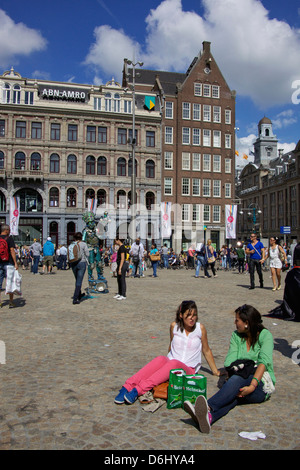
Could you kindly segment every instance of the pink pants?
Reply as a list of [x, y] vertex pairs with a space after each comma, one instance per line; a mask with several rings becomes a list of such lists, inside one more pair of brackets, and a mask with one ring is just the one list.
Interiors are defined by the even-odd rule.
[[136, 387], [139, 396], [152, 389], [153, 387], [158, 385], [169, 380], [169, 374], [172, 369], [184, 369], [186, 373], [190, 375], [195, 373], [195, 369], [187, 366], [183, 363], [177, 360], [172, 360], [165, 356], [158, 356], [141, 369], [133, 376], [126, 380], [124, 387], [129, 391]]

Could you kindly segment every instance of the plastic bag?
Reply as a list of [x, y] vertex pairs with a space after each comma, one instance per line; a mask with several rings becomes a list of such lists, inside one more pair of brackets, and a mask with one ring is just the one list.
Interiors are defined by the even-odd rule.
[[6, 294], [10, 294], [11, 293], [19, 295], [22, 295], [21, 289], [22, 277], [19, 273], [18, 270], [16, 270], [14, 266], [10, 265], [7, 266], [6, 288]]

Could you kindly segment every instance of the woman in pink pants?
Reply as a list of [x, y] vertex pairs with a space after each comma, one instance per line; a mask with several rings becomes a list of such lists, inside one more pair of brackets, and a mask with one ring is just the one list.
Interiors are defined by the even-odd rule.
[[208, 344], [207, 333], [204, 325], [198, 322], [198, 313], [196, 303], [191, 300], [187, 301], [183, 301], [177, 310], [175, 320], [170, 327], [170, 344], [167, 356], [158, 356], [141, 369], [126, 381], [121, 389], [115, 399], [115, 404], [133, 404], [139, 396], [150, 390], [155, 386], [160, 384], [168, 380], [170, 371], [179, 368], [184, 369], [187, 374], [193, 374], [197, 373], [201, 366], [201, 356], [203, 352], [205, 358], [214, 375], [220, 376], [220, 372], [217, 368], [214, 360], [212, 352]]

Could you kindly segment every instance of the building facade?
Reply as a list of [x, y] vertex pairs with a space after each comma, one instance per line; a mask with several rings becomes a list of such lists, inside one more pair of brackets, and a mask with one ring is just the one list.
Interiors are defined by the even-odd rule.
[[[172, 237], [162, 241], [171, 244], [177, 252], [195, 242], [210, 238], [218, 249], [225, 241], [225, 204], [232, 204], [234, 196], [235, 145], [235, 92], [231, 91], [211, 53], [209, 42], [203, 42], [203, 49], [193, 61], [185, 74], [140, 69], [136, 82], [136, 89], [145, 93], [156, 92], [159, 105], [162, 111], [162, 201], [172, 203]], [[131, 70], [124, 67], [123, 86], [128, 86], [132, 81]]]
[[[31, 243], [34, 237], [44, 241], [50, 235], [56, 244], [70, 243], [75, 232], [83, 229], [82, 215], [87, 209], [88, 198], [97, 200], [97, 216], [107, 211], [111, 220], [110, 241], [119, 231], [124, 238], [128, 238], [127, 230], [130, 220], [132, 161], [133, 115], [133, 94], [129, 87], [125, 89], [113, 79], [105, 85], [95, 86], [24, 78], [12, 69], [0, 77], [0, 221], [9, 223], [10, 197], [20, 197], [19, 237], [15, 239], [21, 243]], [[145, 95], [141, 92], [136, 94], [135, 117], [135, 140], [136, 201], [140, 205], [138, 230], [144, 241], [152, 241], [151, 229], [159, 224], [159, 212], [150, 210], [161, 201], [161, 118], [159, 110], [150, 110], [144, 105]]]

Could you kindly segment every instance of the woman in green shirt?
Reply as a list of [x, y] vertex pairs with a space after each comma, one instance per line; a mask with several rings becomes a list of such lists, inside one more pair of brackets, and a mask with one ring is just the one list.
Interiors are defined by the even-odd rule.
[[251, 360], [257, 363], [257, 367], [250, 374], [247, 378], [237, 374], [232, 375], [218, 392], [207, 401], [202, 395], [198, 397], [194, 407], [189, 403], [185, 406], [185, 410], [198, 422], [201, 432], [210, 433], [210, 425], [226, 414], [237, 405], [241, 404], [258, 403], [264, 402], [274, 390], [275, 380], [272, 355], [274, 346], [272, 334], [262, 324], [261, 314], [254, 307], [245, 304], [234, 311], [236, 315], [235, 320], [236, 329], [231, 336], [230, 346], [224, 364], [227, 369], [233, 362], [241, 360], [247, 361]]

